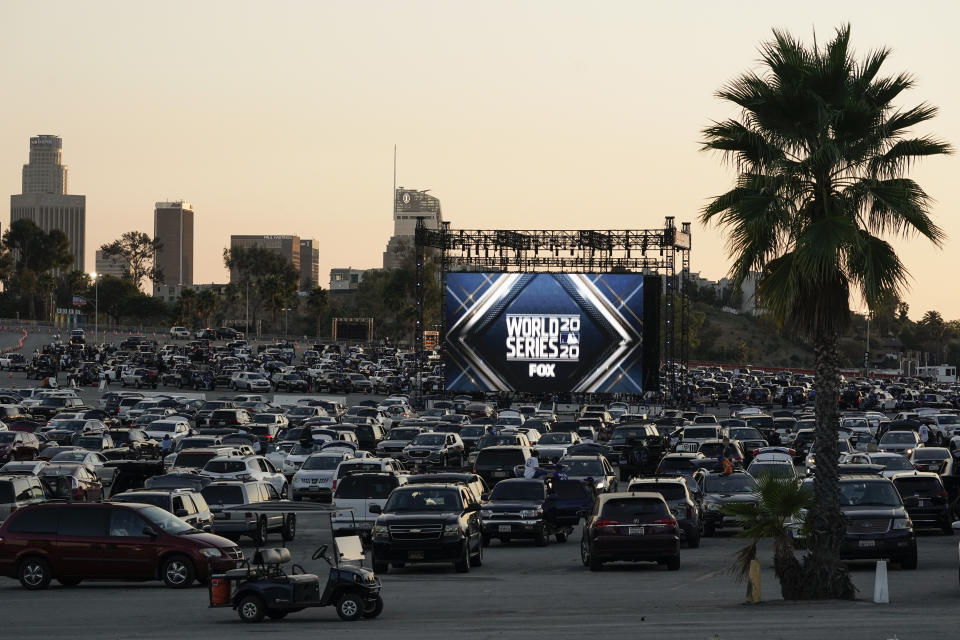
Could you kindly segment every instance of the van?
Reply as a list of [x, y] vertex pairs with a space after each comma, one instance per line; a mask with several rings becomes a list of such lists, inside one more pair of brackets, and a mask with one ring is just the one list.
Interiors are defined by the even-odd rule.
[[[45, 589], [53, 578], [65, 586], [75, 585], [86, 579], [161, 580], [170, 588], [186, 588], [196, 579], [205, 580], [212, 574], [234, 569], [243, 557], [242, 551], [230, 540], [200, 531], [164, 510], [153, 505], [109, 503], [47, 503], [18, 509], [0, 527], [0, 575], [18, 579], [23, 587], [30, 590]], [[80, 555], [75, 550], [81, 546], [88, 550]]]

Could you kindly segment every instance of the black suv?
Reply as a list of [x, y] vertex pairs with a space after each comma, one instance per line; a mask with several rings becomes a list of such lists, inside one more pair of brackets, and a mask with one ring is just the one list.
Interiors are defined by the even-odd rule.
[[461, 468], [465, 462], [463, 442], [457, 433], [427, 432], [416, 436], [404, 449], [400, 459], [407, 465], [423, 465]]
[[939, 528], [945, 535], [952, 535], [952, 521], [949, 496], [939, 475], [932, 472], [903, 472], [895, 474], [891, 478], [901, 497], [911, 520], [917, 528], [924, 527]]
[[478, 475], [491, 487], [501, 480], [515, 477], [514, 468], [525, 465], [527, 460], [533, 456], [532, 450], [524, 446], [491, 446], [483, 449], [479, 452], [472, 471]]
[[693, 475], [703, 492], [703, 534], [708, 537], [713, 536], [718, 529], [741, 526], [737, 520], [723, 513], [723, 507], [728, 504], [749, 503], [757, 504], [757, 485], [753, 477], [743, 471], [736, 471], [730, 474], [712, 473], [706, 470], [700, 470]]
[[[532, 538], [538, 546], [545, 546], [552, 534], [558, 542], [565, 542], [580, 518], [580, 513], [588, 511], [593, 505], [593, 494], [586, 485], [577, 480], [563, 480], [514, 478], [502, 481], [495, 486], [488, 501], [481, 509], [481, 518], [484, 546], [488, 545], [491, 539], [496, 538], [505, 543], [516, 538]], [[563, 485], [559, 495], [555, 485]]]
[[392, 493], [382, 509], [377, 505], [371, 505], [370, 512], [381, 514], [374, 523], [371, 534], [373, 550], [372, 563], [376, 573], [385, 573], [388, 569], [388, 563], [399, 569], [407, 563], [435, 563], [452, 562], [457, 572], [468, 572], [471, 566], [481, 566], [483, 557], [481, 524], [479, 514], [480, 504], [465, 485], [426, 484], [397, 487]]
[[[846, 522], [845, 538], [840, 551], [841, 559], [848, 560], [875, 559], [889, 559], [900, 564], [903, 569], [913, 570], [917, 568], [917, 544], [913, 523], [894, 484], [886, 477], [862, 474], [842, 475], [839, 480], [841, 510]], [[803, 542], [801, 536], [802, 527], [799, 522], [788, 526], [788, 532], [799, 546]], [[813, 494], [813, 479], [805, 479], [801, 486]]]

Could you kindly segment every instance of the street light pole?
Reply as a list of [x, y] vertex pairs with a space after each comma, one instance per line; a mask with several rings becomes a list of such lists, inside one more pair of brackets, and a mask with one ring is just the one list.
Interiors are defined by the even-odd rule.
[[93, 272], [89, 275], [93, 278], [95, 285], [95, 335], [98, 340], [100, 339], [98, 324], [99, 320], [98, 299], [98, 294], [99, 274], [95, 272]]
[[288, 313], [292, 308], [283, 308], [282, 310], [285, 315], [285, 338], [288, 339], [289, 337], [289, 328], [288, 321], [289, 317]]
[[249, 338], [250, 333], [249, 332], [249, 278], [246, 283], [246, 308], [245, 331], [245, 337]]

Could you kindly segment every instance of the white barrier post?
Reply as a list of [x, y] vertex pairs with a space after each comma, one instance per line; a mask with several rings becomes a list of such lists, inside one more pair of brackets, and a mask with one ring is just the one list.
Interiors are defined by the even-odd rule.
[[876, 564], [875, 585], [874, 594], [873, 603], [889, 603], [889, 592], [887, 574], [887, 560], [878, 560]]

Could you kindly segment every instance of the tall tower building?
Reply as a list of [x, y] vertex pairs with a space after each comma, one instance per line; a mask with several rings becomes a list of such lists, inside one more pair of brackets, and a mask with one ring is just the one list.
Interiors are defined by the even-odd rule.
[[65, 233], [70, 243], [70, 251], [74, 257], [73, 269], [85, 271], [84, 251], [85, 247], [85, 195], [68, 195], [68, 167], [62, 164], [62, 139], [53, 135], [38, 135], [30, 139], [29, 162], [22, 167], [22, 194], [11, 196], [11, 223], [24, 218], [31, 220], [46, 233], [57, 228]]
[[155, 255], [155, 263], [163, 275], [157, 284], [189, 286], [193, 284], [194, 228], [194, 212], [191, 204], [181, 201], [173, 202], [157, 202], [155, 206], [154, 221], [154, 239], [159, 240], [162, 245]]
[[300, 239], [300, 291], [309, 291], [319, 286], [319, 245], [315, 239]]
[[427, 193], [427, 190], [419, 191], [400, 187], [395, 190], [394, 213], [394, 233], [387, 245], [386, 250], [383, 254], [383, 269], [390, 269], [398, 268], [402, 265], [404, 257], [414, 251], [415, 233], [418, 218], [423, 217], [425, 226], [431, 229], [438, 229], [443, 221], [441, 208], [439, 199]]

